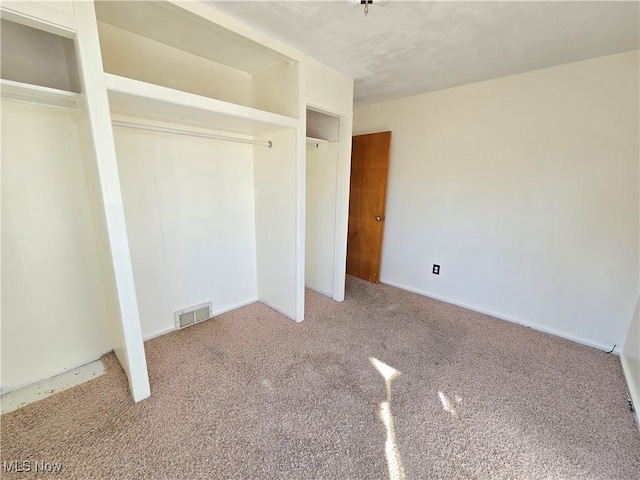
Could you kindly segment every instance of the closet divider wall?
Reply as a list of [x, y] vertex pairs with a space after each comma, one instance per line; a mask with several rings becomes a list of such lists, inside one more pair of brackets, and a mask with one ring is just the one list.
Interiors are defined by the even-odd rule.
[[[79, 108], [62, 111], [40, 106], [11, 104], [3, 116], [2, 237], [2, 391], [45, 378], [82, 364], [113, 348], [128, 376], [133, 398], [138, 401], [150, 395], [143, 340], [176, 329], [174, 314], [193, 305], [210, 304], [212, 316], [258, 300], [298, 322], [304, 318], [306, 164], [305, 153], [309, 76], [308, 57], [198, 2], [94, 2], [61, 2], [51, 6], [27, 1], [2, 4], [2, 16], [13, 30], [30, 27], [61, 36], [58, 56], [49, 55], [56, 89], [32, 85], [37, 77], [2, 80], [3, 105], [18, 98]], [[333, 264], [345, 263], [346, 229], [344, 185], [349, 183], [343, 157], [350, 148], [350, 106], [331, 105], [331, 87], [312, 100], [325, 112], [327, 106], [340, 120], [334, 194], [336, 217], [332, 233], [319, 235], [333, 252]], [[59, 181], [46, 187], [56, 195], [35, 194], [33, 199], [19, 181], [36, 172], [40, 183]], [[65, 251], [52, 245], [49, 237], [35, 234], [42, 216], [48, 219], [54, 233], [62, 230]], [[334, 71], [330, 84], [344, 90], [336, 98], [352, 98], [352, 81]], [[329, 269], [343, 280], [333, 283], [333, 298], [344, 298], [344, 270]], [[3, 42], [3, 67], [6, 50], [16, 59], [26, 59], [14, 42]], [[44, 314], [52, 283], [65, 291]], [[28, 125], [37, 119], [42, 129], [27, 146]], [[50, 345], [40, 356], [24, 346], [27, 341]], [[51, 360], [49, 369], [37, 365]], [[23, 75], [24, 66], [12, 69]]]

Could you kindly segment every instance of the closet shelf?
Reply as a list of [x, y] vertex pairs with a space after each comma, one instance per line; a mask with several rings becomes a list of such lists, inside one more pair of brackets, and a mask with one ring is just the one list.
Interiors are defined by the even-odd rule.
[[306, 138], [306, 144], [309, 145], [316, 145], [322, 143], [328, 143], [329, 141], [325, 139], [316, 138], [308, 136]]
[[111, 74], [104, 73], [112, 112], [124, 115], [137, 117], [234, 133], [253, 135], [268, 133], [289, 128], [297, 128], [299, 124], [297, 119], [219, 100]]
[[31, 84], [13, 81], [12, 80], [0, 79], [0, 89], [2, 98], [15, 101], [72, 109], [77, 109], [81, 95], [77, 93]]

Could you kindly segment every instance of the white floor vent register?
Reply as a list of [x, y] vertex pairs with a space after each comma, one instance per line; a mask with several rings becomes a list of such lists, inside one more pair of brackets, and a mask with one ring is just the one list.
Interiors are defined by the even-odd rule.
[[174, 315], [176, 329], [179, 329], [187, 327], [211, 318], [212, 302], [205, 303], [189, 307], [175, 312]]

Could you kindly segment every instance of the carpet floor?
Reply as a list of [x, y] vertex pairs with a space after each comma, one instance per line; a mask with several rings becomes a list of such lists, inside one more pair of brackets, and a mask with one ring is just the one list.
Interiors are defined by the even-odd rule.
[[[299, 325], [258, 303], [145, 343], [153, 396], [137, 405], [129, 398], [126, 379], [112, 353], [103, 357], [107, 374], [1, 417], [1, 460], [35, 460], [62, 464], [62, 472], [47, 474], [46, 478], [83, 479], [404, 479], [640, 479], [640, 435], [629, 412], [619, 359], [611, 354], [385, 285], [374, 285], [348, 277], [346, 300], [339, 304], [311, 291], [306, 294], [306, 320]], [[34, 478], [35, 473], [3, 473], [2, 478]]]

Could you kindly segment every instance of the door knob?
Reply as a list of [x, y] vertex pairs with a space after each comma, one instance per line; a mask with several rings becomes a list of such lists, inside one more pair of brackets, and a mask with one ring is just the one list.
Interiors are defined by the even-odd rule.
[[385, 217], [377, 216], [375, 218], [377, 222], [380, 222], [385, 220]]

